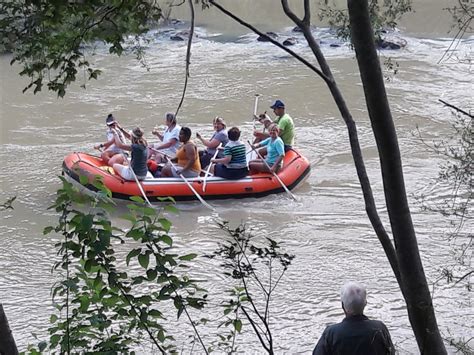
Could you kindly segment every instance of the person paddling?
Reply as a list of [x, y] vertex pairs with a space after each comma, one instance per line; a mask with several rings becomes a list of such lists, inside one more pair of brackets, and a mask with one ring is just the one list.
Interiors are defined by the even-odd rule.
[[111, 166], [113, 165], [114, 161], [112, 158], [116, 155], [122, 156], [122, 150], [116, 146], [115, 141], [114, 134], [114, 130], [119, 130], [117, 131], [120, 141], [125, 144], [125, 136], [129, 137], [129, 133], [123, 130], [112, 114], [109, 114], [106, 119], [107, 129], [106, 136], [107, 142], [99, 144], [94, 146], [94, 148], [100, 150], [102, 149], [101, 158], [105, 163]]
[[264, 172], [276, 173], [281, 166], [285, 153], [284, 148], [284, 144], [282, 140], [279, 136], [279, 130], [278, 126], [274, 122], [269, 128], [269, 138], [268, 138], [257, 144], [252, 146], [253, 149], [261, 148], [262, 147], [266, 147], [267, 152], [267, 156], [264, 161], [260, 159], [253, 160], [249, 162], [249, 168], [251, 173]]
[[[213, 126], [215, 131], [210, 140], [205, 139], [198, 133], [196, 133], [196, 137], [206, 146], [205, 150], [199, 152], [199, 158], [201, 166], [205, 169], [210, 163], [210, 161], [213, 157], [215, 153], [218, 146], [220, 145], [223, 147], [229, 142], [228, 135], [226, 128], [226, 124], [223, 118], [217, 116], [213, 121]], [[222, 158], [222, 154], [219, 152], [217, 156], [218, 158]]]
[[229, 179], [240, 179], [244, 177], [248, 174], [245, 145], [239, 141], [241, 131], [236, 127], [232, 127], [228, 132], [229, 141], [224, 148], [223, 158], [219, 158], [211, 159], [211, 164], [215, 162], [215, 165], [211, 167], [211, 173], [217, 176]]
[[167, 163], [161, 172], [161, 177], [178, 177], [181, 175], [187, 178], [198, 177], [201, 169], [197, 147], [194, 142], [190, 140], [192, 132], [190, 128], [186, 127], [182, 127], [180, 131], [179, 137], [182, 144], [181, 148], [176, 152], [176, 157], [169, 161], [178, 163], [176, 165], [169, 163]]
[[[152, 134], [157, 136], [161, 141], [161, 143], [157, 143], [150, 145], [154, 150], [150, 153], [151, 157], [155, 157], [156, 162], [160, 163], [166, 161], [165, 155], [172, 158], [175, 157], [177, 151], [180, 145], [179, 140], [179, 134], [181, 127], [177, 124], [177, 120], [174, 113], [168, 112], [165, 116], [165, 123], [167, 127], [163, 133], [159, 132], [156, 128], [152, 132]], [[155, 152], [158, 150], [159, 152]]]
[[129, 164], [124, 155], [121, 155], [121, 160], [117, 158], [117, 162], [113, 164], [113, 168], [124, 180], [134, 181], [134, 173], [138, 180], [144, 180], [147, 176], [148, 172], [147, 163], [147, 158], [148, 154], [147, 149], [147, 142], [143, 136], [143, 130], [139, 127], [135, 127], [130, 134], [131, 138], [131, 145], [123, 144], [120, 140], [118, 132], [114, 131], [115, 144], [121, 149], [131, 151], [131, 160]]

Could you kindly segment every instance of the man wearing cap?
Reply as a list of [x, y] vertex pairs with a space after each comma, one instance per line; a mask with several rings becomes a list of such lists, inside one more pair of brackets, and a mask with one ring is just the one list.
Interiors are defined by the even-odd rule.
[[130, 138], [130, 134], [123, 129], [115, 119], [113, 115], [109, 114], [106, 119], [106, 124], [108, 128], [106, 135], [107, 141], [104, 143], [99, 144], [94, 146], [95, 149], [103, 149], [101, 155], [101, 159], [107, 164], [111, 166], [116, 162], [112, 158], [113, 156], [122, 153], [122, 150], [115, 145], [114, 131], [116, 131], [122, 143], [125, 143], [125, 137]]
[[[294, 123], [291, 117], [285, 111], [285, 104], [280, 100], [276, 100], [272, 106], [269, 107], [273, 109], [276, 118], [273, 122], [277, 124], [280, 131], [280, 138], [282, 139], [285, 146], [285, 152], [291, 149], [294, 144], [295, 131], [294, 130]], [[262, 140], [270, 136], [266, 133], [258, 132], [254, 132], [254, 135], [257, 139]], [[263, 124], [270, 119], [268, 115], [264, 113], [255, 118], [259, 120]]]

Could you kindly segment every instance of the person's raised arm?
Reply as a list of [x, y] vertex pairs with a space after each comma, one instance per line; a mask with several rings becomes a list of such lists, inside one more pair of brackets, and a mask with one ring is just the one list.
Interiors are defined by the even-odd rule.
[[117, 132], [115, 130], [114, 133], [114, 142], [117, 147], [121, 149], [130, 151], [132, 150], [131, 145], [124, 144], [120, 139]]
[[157, 127], [156, 127], [152, 130], [152, 134], [157, 136], [161, 141], [163, 141], [164, 135], [165, 134], [163, 134], [159, 131]]
[[122, 132], [127, 139], [131, 139], [131, 136], [129, 132], [128, 132], [120, 126], [118, 122], [116, 122], [116, 125], [118, 129]]

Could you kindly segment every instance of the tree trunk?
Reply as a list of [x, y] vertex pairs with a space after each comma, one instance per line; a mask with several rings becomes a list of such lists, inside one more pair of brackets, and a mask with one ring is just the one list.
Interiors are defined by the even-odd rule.
[[369, 15], [367, 0], [348, 0], [352, 42], [354, 46], [361, 76], [368, 110], [380, 158], [382, 176], [386, 203], [392, 229], [402, 284], [400, 286], [406, 301], [410, 321], [421, 353], [426, 354], [446, 354], [446, 350], [439, 332], [430, 294], [419, 253], [417, 241], [406, 196], [402, 166], [397, 136], [387, 98], [380, 65], [375, 46]]
[[18, 355], [18, 351], [11, 331], [9, 326], [8, 321], [4, 312], [2, 304], [0, 304], [0, 355]]

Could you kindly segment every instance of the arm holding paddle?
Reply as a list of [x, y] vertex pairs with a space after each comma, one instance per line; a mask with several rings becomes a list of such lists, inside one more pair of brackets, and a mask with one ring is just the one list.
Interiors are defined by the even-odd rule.
[[[113, 130], [114, 134], [114, 143], [117, 147], [121, 149], [130, 151], [132, 150], [131, 145], [124, 144], [120, 139], [120, 138], [116, 130]], [[124, 130], [121, 131], [124, 132]], [[130, 133], [129, 136], [130, 138]]]
[[94, 149], [99, 150], [103, 149], [104, 150], [105, 150], [113, 144], [115, 143], [115, 135], [113, 138], [105, 143], [98, 144], [94, 145]]
[[[260, 158], [262, 162], [265, 167], [266, 168], [262, 169], [263, 168], [262, 164], [257, 161], [251, 161], [249, 164], [250, 169], [252, 168], [251, 165], [253, 162], [257, 162], [255, 165], [259, 170], [264, 172], [265, 170], [269, 171], [283, 188], [286, 192], [293, 200], [297, 201], [297, 200], [296, 196], [292, 193], [291, 192], [275, 172], [282, 160], [285, 154], [281, 155], [276, 159], [274, 164], [270, 167], [267, 162], [261, 155], [257, 149], [259, 147], [261, 147], [261, 144], [253, 145], [249, 142], [248, 143], [251, 147], [257, 154]], [[270, 132], [274, 135], [275, 135], [275, 132]]]
[[130, 134], [127, 130], [123, 129], [117, 121], [116, 124], [116, 128], [118, 128], [124, 135], [127, 139], [131, 139], [131, 135]]
[[217, 148], [217, 146], [221, 144], [221, 142], [215, 138], [210, 140], [205, 139], [198, 133], [196, 133], [196, 137], [208, 148], [213, 149]]
[[217, 158], [211, 159], [211, 163], [219, 163], [226, 164], [230, 163], [231, 159], [232, 159], [232, 155], [227, 155], [222, 158]]

